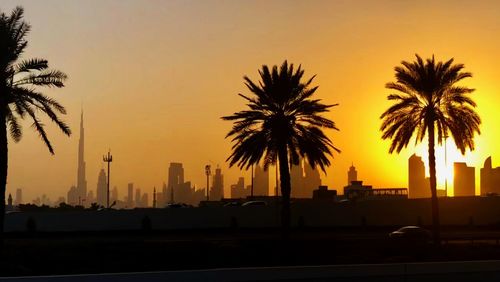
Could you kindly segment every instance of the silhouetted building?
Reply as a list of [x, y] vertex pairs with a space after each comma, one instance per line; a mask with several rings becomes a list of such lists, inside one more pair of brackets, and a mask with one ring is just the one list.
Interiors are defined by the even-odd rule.
[[75, 186], [71, 186], [68, 192], [67, 193], [67, 204], [72, 205], [79, 205], [79, 201], [80, 201], [78, 194], [77, 188]]
[[305, 176], [303, 182], [303, 198], [312, 198], [313, 196], [313, 191], [318, 188], [321, 184], [321, 180], [319, 170], [312, 168], [312, 166], [306, 162], [305, 161], [304, 173], [305, 171]]
[[178, 163], [172, 162], [169, 167], [168, 176], [168, 189], [164, 186], [164, 192], [160, 193], [157, 193], [157, 203], [161, 203], [164, 202], [164, 206], [168, 202], [174, 203], [174, 202], [191, 204], [192, 205], [196, 205], [202, 200], [196, 192], [196, 189], [189, 180], [185, 182], [184, 175], [184, 171], [182, 163]]
[[491, 156], [485, 160], [483, 168], [480, 169], [480, 194], [483, 195], [496, 194], [500, 194], [500, 167], [493, 168], [492, 163]]
[[[84, 137], [83, 114], [83, 110], [81, 114], [80, 130], [80, 134], [78, 154], [78, 163], [77, 178], [76, 193], [76, 197], [79, 203], [84, 203], [87, 195], [86, 167], [86, 164], [84, 158]], [[76, 199], [71, 199], [74, 200]]]
[[347, 176], [348, 181], [347, 185], [349, 185], [353, 182], [351, 181], [357, 181], [357, 172], [355, 168], [352, 164], [347, 173], [348, 177]]
[[128, 208], [132, 208], [134, 207], [133, 196], [133, 192], [134, 188], [133, 187], [133, 183], [128, 183], [128, 187], [127, 202], [127, 206]]
[[143, 193], [141, 197], [141, 201], [140, 206], [144, 208], [149, 206], [149, 197], [148, 193]]
[[467, 167], [466, 163], [460, 162], [454, 162], [454, 196], [475, 196], [475, 167]]
[[104, 169], [101, 169], [99, 173], [98, 178], [96, 190], [97, 197], [96, 199], [96, 203], [101, 206], [106, 207], [107, 205], [107, 183], [106, 174]]
[[240, 198], [244, 198], [248, 196], [248, 191], [249, 190], [245, 189], [244, 182], [244, 177], [239, 177], [238, 182], [230, 187], [231, 189], [231, 198], [236, 199]]
[[139, 188], [138, 187], [135, 191], [135, 207], [142, 207], [142, 200], [141, 189]]
[[425, 166], [422, 158], [413, 154], [408, 161], [408, 182], [409, 198], [427, 198], [431, 197], [430, 185], [429, 178], [425, 178]]
[[212, 186], [210, 192], [210, 200], [212, 201], [216, 201], [220, 200], [224, 197], [224, 193], [223, 176], [220, 168], [218, 167], [217, 167], [214, 174], [213, 179]]
[[16, 192], [15, 205], [23, 204], [22, 189], [18, 188], [17, 190], [16, 188]]
[[328, 190], [328, 187], [326, 186], [321, 185], [317, 189], [313, 191], [313, 199], [316, 200], [327, 200], [334, 201], [337, 195], [337, 191], [335, 190]]
[[321, 180], [320, 175], [318, 170], [312, 168], [308, 163], [301, 159], [300, 159], [298, 165], [293, 165], [291, 168], [291, 194], [293, 198], [312, 198], [313, 194], [313, 190], [317, 189], [321, 184]]
[[111, 192], [110, 199], [110, 206], [113, 202], [117, 202], [119, 198], [118, 194], [118, 190], [116, 186], [114, 186]]
[[96, 201], [96, 199], [92, 190], [89, 190], [87, 194], [87, 197], [85, 199], [86, 202], [91, 203], [95, 203]]
[[269, 170], [265, 170], [259, 165], [258, 164], [255, 168], [254, 179], [254, 196], [268, 196], [269, 194]]

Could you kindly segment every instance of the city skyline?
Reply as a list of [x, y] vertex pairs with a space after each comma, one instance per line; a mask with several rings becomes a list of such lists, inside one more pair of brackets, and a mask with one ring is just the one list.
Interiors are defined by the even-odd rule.
[[[453, 147], [452, 142], [448, 142], [448, 172], [455, 161], [467, 161], [468, 165], [479, 167], [487, 156], [491, 155], [494, 161], [500, 159], [500, 154], [494, 146], [500, 136], [495, 129], [499, 118], [494, 114], [494, 106], [500, 102], [494, 94], [498, 92], [495, 51], [499, 48], [498, 31], [498, 11], [496, 2], [465, 3], [441, 2], [432, 4], [434, 16], [428, 23], [417, 19], [428, 10], [426, 4], [395, 1], [347, 3], [334, 2], [321, 5], [292, 4], [283, 9], [270, 9], [269, 14], [259, 15], [260, 2], [219, 6], [201, 2], [196, 3], [170, 2], [166, 4], [123, 2], [52, 2], [48, 5], [34, 1], [4, 1], [1, 10], [9, 11], [18, 4], [26, 7], [26, 17], [34, 28], [25, 57], [43, 57], [69, 74], [67, 88], [53, 93], [68, 110], [67, 120], [73, 130], [77, 132], [82, 102], [86, 115], [86, 178], [93, 188], [102, 165], [101, 157], [110, 147], [115, 157], [111, 182], [124, 195], [128, 182], [133, 182], [143, 189], [159, 188], [165, 180], [169, 162], [184, 162], [188, 179], [197, 187], [205, 187], [204, 165], [221, 165], [227, 183], [235, 183], [243, 174], [248, 184], [250, 172], [227, 168], [225, 161], [230, 151], [230, 144], [223, 139], [229, 125], [219, 121], [220, 116], [240, 107], [240, 102], [235, 94], [245, 91], [241, 77], [246, 74], [253, 78], [257, 76], [256, 69], [263, 63], [276, 64], [287, 58], [305, 67], [307, 76], [317, 74], [318, 97], [329, 103], [339, 102], [340, 106], [326, 116], [337, 122], [341, 132], [326, 133], [343, 152], [336, 155], [326, 177], [322, 175], [323, 183], [338, 190], [345, 184], [345, 169], [354, 161], [357, 167], [372, 184], [379, 187], [406, 187], [406, 173], [393, 174], [393, 170], [403, 167], [410, 155], [417, 153], [426, 161], [426, 144], [408, 148], [399, 155], [388, 155], [388, 142], [380, 142], [379, 116], [385, 107], [384, 98], [389, 92], [382, 87], [393, 77], [392, 68], [403, 58], [411, 58], [415, 52], [439, 58], [454, 57], [475, 75], [465, 84], [477, 89], [474, 96], [483, 120], [482, 135], [476, 138], [477, 151], [460, 156]], [[64, 194], [74, 181], [78, 135], [68, 138], [53, 134], [56, 156], [49, 156], [35, 134], [27, 131], [22, 142], [10, 145], [11, 159], [7, 192], [14, 194], [17, 188], [23, 188], [25, 200], [46, 194], [53, 200]], [[273, 37], [260, 33], [267, 26], [289, 27], [304, 36], [298, 41], [286, 31], [272, 32]], [[154, 43], [154, 49], [147, 52], [136, 42], [129, 42], [127, 38], [138, 38]], [[442, 148], [438, 148], [438, 183], [440, 189], [444, 182], [439, 170], [444, 162]], [[269, 49], [255, 49], [252, 41], [269, 40]], [[436, 19], [444, 19], [442, 34], [435, 34], [432, 27], [437, 24]], [[304, 16], [304, 22], [297, 26], [289, 20], [299, 15]], [[189, 83], [190, 76], [203, 77], [199, 84]], [[128, 20], [136, 16], [140, 26], [129, 26]], [[106, 16], [104, 11], [115, 10], [116, 18]], [[141, 93], [144, 104], [136, 103], [136, 93]], [[141, 54], [137, 60], [127, 60], [130, 54]], [[276, 1], [270, 4], [274, 8], [281, 7], [283, 2]], [[354, 82], [350, 77], [363, 77], [363, 83]], [[479, 173], [476, 173], [476, 194], [479, 190]], [[418, 32], [411, 34], [400, 33], [409, 28]], [[274, 172], [271, 166], [270, 183], [274, 183]], [[477, 42], [481, 42], [481, 52], [471, 52], [478, 49]], [[225, 185], [225, 194], [230, 195], [229, 185]], [[434, 44], [438, 39], [449, 44]], [[473, 40], [462, 42], [465, 35]], [[390, 52], [385, 49], [389, 43], [392, 47]], [[398, 22], [404, 16], [404, 25]]]

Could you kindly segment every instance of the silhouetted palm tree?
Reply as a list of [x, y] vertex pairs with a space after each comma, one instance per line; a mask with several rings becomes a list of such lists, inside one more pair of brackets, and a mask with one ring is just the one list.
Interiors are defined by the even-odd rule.
[[226, 120], [234, 120], [233, 128], [225, 137], [233, 137], [233, 151], [228, 160], [231, 166], [237, 164], [238, 167], [247, 169], [254, 164], [258, 164], [262, 159], [266, 170], [270, 164], [275, 164], [279, 160], [280, 179], [283, 204], [282, 205], [282, 223], [286, 234], [290, 224], [290, 195], [291, 191], [290, 174], [290, 165], [299, 163], [299, 157], [305, 157], [312, 167], [319, 166], [324, 172], [326, 166], [331, 165], [327, 155], [332, 155], [331, 149], [340, 152], [333, 145], [329, 138], [323, 133], [322, 128], [330, 128], [338, 130], [333, 121], [319, 115], [328, 111], [330, 107], [338, 105], [325, 105], [318, 99], [310, 99], [319, 86], [311, 87], [314, 76], [305, 82], [301, 81], [304, 73], [300, 66], [295, 71], [293, 65], [288, 65], [286, 60], [279, 69], [276, 65], [271, 70], [264, 64], [259, 72], [261, 80], [257, 85], [245, 75], [245, 84], [255, 96], [251, 97], [240, 94], [247, 102], [248, 109], [222, 118]]
[[21, 141], [22, 129], [18, 119], [28, 117], [33, 121], [32, 126], [38, 133], [53, 155], [53, 148], [48, 138], [43, 124], [37, 116], [38, 113], [45, 113], [67, 136], [71, 134], [70, 129], [56, 114], [66, 114], [65, 108], [55, 100], [37, 91], [37, 86], [62, 87], [66, 76], [63, 72], [48, 69], [48, 64], [47, 60], [37, 58], [19, 61], [27, 45], [26, 37], [30, 29], [30, 25], [23, 21], [23, 8], [17, 6], [9, 16], [4, 13], [0, 13], [0, 135], [0, 235], [3, 233], [3, 228], [5, 209], [5, 194], [8, 166], [8, 133], [15, 142]]
[[420, 56], [416, 55], [416, 61], [412, 62], [402, 61], [402, 66], [395, 67], [396, 82], [387, 83], [386, 88], [397, 91], [399, 93], [389, 95], [387, 99], [396, 102], [381, 115], [382, 123], [381, 128], [383, 139], [393, 139], [389, 152], [399, 152], [409, 144], [411, 138], [416, 132], [416, 142], [421, 142], [427, 133], [430, 176], [430, 186], [432, 198], [432, 209], [433, 235], [435, 244], [440, 244], [439, 219], [439, 210], [436, 187], [435, 140], [439, 145], [450, 132], [457, 147], [464, 154], [467, 149], [474, 150], [474, 133], [480, 133], [479, 126], [481, 122], [480, 118], [474, 110], [476, 103], [468, 96], [474, 89], [456, 85], [460, 80], [473, 76], [468, 72], [462, 72], [464, 64], [453, 64], [453, 59], [444, 62], [436, 62], [434, 56], [424, 62]]

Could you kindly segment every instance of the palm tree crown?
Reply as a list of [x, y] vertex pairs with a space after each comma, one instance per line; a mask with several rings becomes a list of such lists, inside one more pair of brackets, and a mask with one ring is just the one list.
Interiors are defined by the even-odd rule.
[[68, 136], [72, 133], [70, 129], [56, 114], [66, 114], [65, 108], [55, 100], [37, 91], [36, 87], [42, 86], [62, 88], [67, 77], [62, 71], [48, 69], [48, 60], [36, 58], [18, 61], [27, 46], [26, 36], [30, 29], [30, 25], [23, 21], [23, 8], [17, 6], [9, 17], [4, 13], [0, 14], [0, 110], [7, 123], [11, 138], [17, 143], [22, 137], [22, 129], [18, 119], [28, 117], [33, 121], [32, 126], [39, 134], [51, 153], [55, 153], [47, 136], [44, 125], [36, 115], [39, 111], [45, 114]]
[[380, 116], [383, 121], [381, 128], [383, 139], [393, 139], [389, 152], [399, 152], [408, 145], [415, 131], [416, 133], [416, 142], [421, 142], [430, 128], [435, 127], [439, 144], [450, 132], [459, 150], [464, 154], [466, 149], [474, 150], [474, 133], [480, 133], [479, 126], [481, 122], [480, 118], [473, 108], [476, 107], [476, 103], [468, 96], [474, 89], [455, 85], [458, 81], [473, 76], [468, 72], [462, 72], [464, 64], [453, 64], [453, 58], [444, 63], [435, 61], [434, 57], [425, 61], [416, 54], [416, 61], [412, 63], [405, 61], [395, 68], [397, 82], [386, 83], [386, 88], [395, 90], [399, 93], [389, 95], [388, 99], [396, 102]]
[[293, 64], [288, 65], [286, 60], [279, 69], [276, 65], [270, 70], [265, 64], [259, 72], [261, 81], [257, 84], [245, 75], [244, 79], [246, 86], [256, 97], [251, 97], [240, 94], [247, 102], [248, 110], [241, 111], [222, 118], [226, 120], [235, 120], [232, 130], [226, 135], [233, 138], [233, 151], [228, 160], [231, 166], [236, 164], [241, 168], [247, 168], [251, 165], [259, 162], [263, 157], [265, 169], [271, 164], [276, 163], [278, 152], [283, 148], [288, 154], [289, 164], [298, 164], [299, 157], [305, 157], [312, 166], [318, 165], [323, 170], [331, 164], [327, 156], [332, 154], [332, 150], [339, 152], [320, 128], [330, 128], [338, 130], [335, 126], [334, 122], [320, 115], [336, 105], [325, 105], [318, 99], [310, 99], [319, 86], [310, 87], [315, 76], [304, 82], [301, 81], [304, 73], [300, 65], [295, 71]]

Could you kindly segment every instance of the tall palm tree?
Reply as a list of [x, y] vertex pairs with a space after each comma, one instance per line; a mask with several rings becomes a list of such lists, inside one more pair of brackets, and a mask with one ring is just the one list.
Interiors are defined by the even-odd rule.
[[264, 168], [279, 161], [280, 178], [282, 198], [282, 224], [286, 234], [290, 225], [290, 195], [291, 191], [290, 174], [290, 166], [298, 163], [300, 157], [305, 157], [313, 168], [317, 165], [324, 171], [330, 164], [328, 157], [332, 155], [332, 150], [340, 152], [323, 132], [322, 128], [336, 129], [334, 122], [320, 115], [336, 105], [325, 105], [318, 99], [311, 99], [318, 86], [311, 87], [314, 76], [306, 81], [301, 81], [304, 73], [300, 66], [295, 71], [293, 64], [288, 65], [286, 60], [279, 69], [276, 65], [271, 70], [264, 64], [259, 72], [261, 81], [257, 84], [245, 75], [244, 79], [245, 84], [254, 96], [250, 97], [239, 93], [247, 102], [248, 109], [224, 117], [221, 119], [234, 121], [234, 125], [226, 137], [232, 137], [234, 144], [232, 148], [233, 152], [228, 159], [230, 166], [236, 165], [242, 169], [247, 169], [254, 164], [258, 164], [263, 158]]
[[481, 122], [479, 115], [474, 111], [476, 104], [469, 96], [475, 89], [455, 85], [461, 80], [473, 76], [468, 72], [463, 72], [464, 64], [453, 64], [453, 59], [444, 62], [436, 62], [434, 57], [424, 60], [418, 54], [414, 62], [401, 61], [401, 66], [395, 67], [396, 82], [388, 82], [385, 87], [398, 92], [388, 96], [388, 100], [394, 101], [394, 104], [381, 115], [382, 122], [381, 129], [383, 139], [393, 139], [389, 150], [390, 154], [395, 151], [399, 153], [410, 141], [415, 132], [417, 143], [422, 141], [427, 134], [428, 140], [428, 148], [432, 210], [433, 236], [435, 244], [440, 244], [439, 220], [439, 208], [436, 190], [435, 141], [440, 145], [449, 132], [458, 149], [464, 154], [467, 149], [474, 150], [474, 133], [480, 134], [479, 126]]
[[52, 155], [54, 151], [41, 121], [37, 115], [42, 112], [67, 135], [71, 134], [70, 129], [56, 114], [66, 114], [65, 108], [55, 100], [39, 92], [36, 87], [55, 87], [60, 88], [64, 86], [64, 82], [67, 77], [63, 72], [48, 69], [48, 64], [47, 60], [35, 58], [35, 59], [20, 60], [28, 44], [26, 38], [31, 26], [23, 20], [24, 8], [16, 7], [10, 15], [0, 13], [0, 136], [0, 236], [3, 232], [5, 209], [5, 196], [8, 167], [8, 137], [9, 133], [14, 142], [20, 141], [22, 134], [22, 128], [19, 120], [27, 117], [32, 120], [32, 126], [38, 133]]

